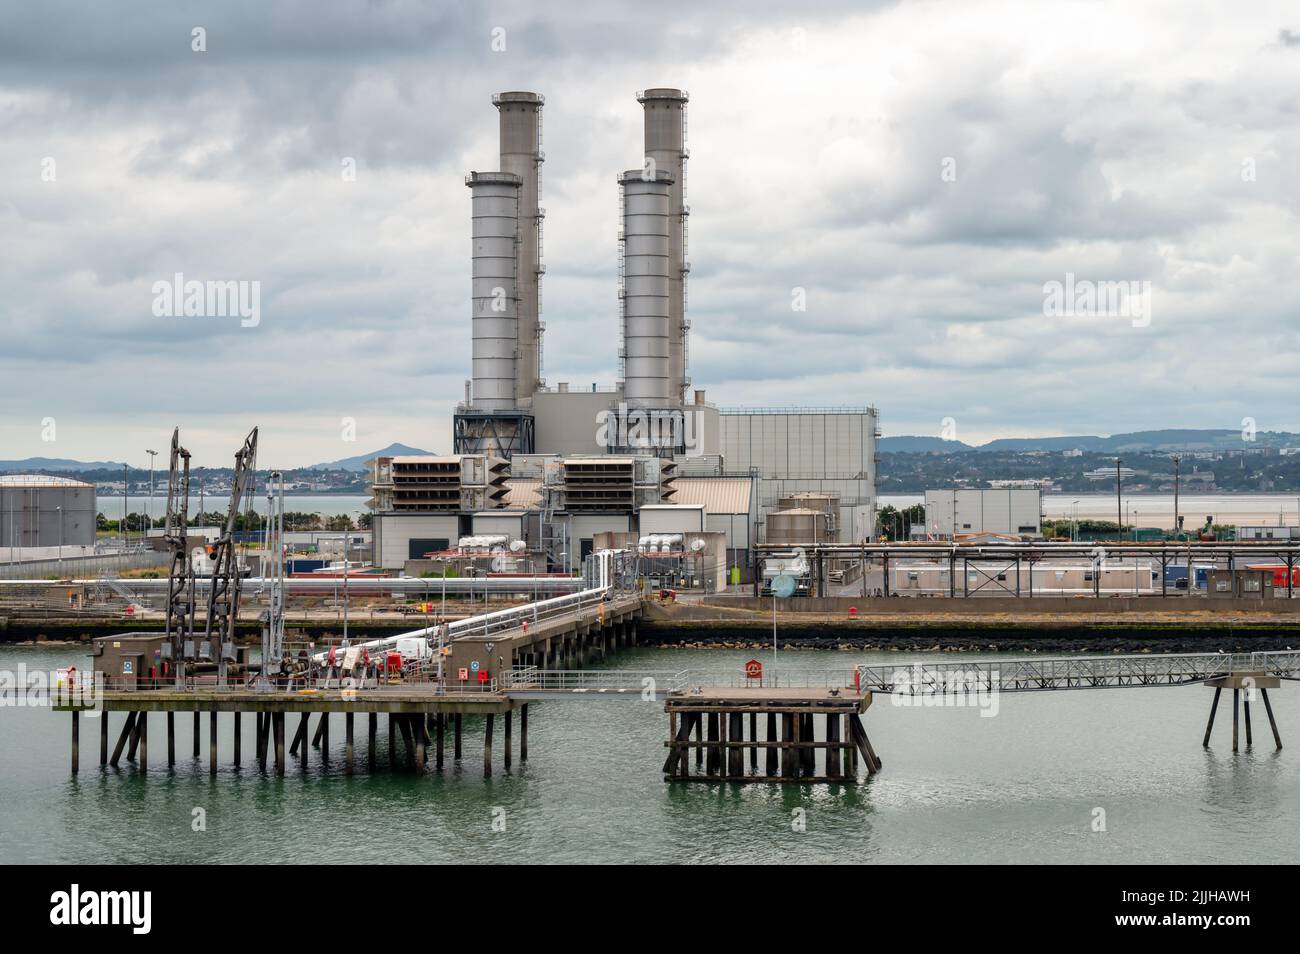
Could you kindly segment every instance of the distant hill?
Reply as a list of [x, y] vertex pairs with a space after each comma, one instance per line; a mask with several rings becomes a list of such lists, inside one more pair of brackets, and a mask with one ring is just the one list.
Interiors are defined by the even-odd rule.
[[432, 452], [412, 447], [399, 443], [394, 443], [386, 448], [368, 453], [327, 463], [312, 464], [308, 469], [317, 470], [336, 470], [363, 471], [367, 470], [367, 463], [376, 457], [383, 456], [428, 455]]
[[955, 453], [976, 449], [971, 445], [958, 441], [926, 436], [898, 436], [881, 438], [878, 442], [878, 450], [882, 453], [923, 453], [928, 452]]
[[68, 459], [34, 457], [21, 460], [0, 460], [0, 472], [17, 473], [24, 473], [36, 471], [75, 471], [120, 469], [125, 465], [121, 462], [85, 462]]
[[[1091, 453], [1206, 451], [1241, 449], [1243, 445], [1241, 429], [1163, 429], [1117, 434], [1109, 436], [1081, 435], [1077, 436], [997, 439], [974, 447], [959, 442], [930, 437], [908, 437], [882, 438], [879, 443], [879, 452], [932, 452], [959, 453], [965, 451], [1014, 453], [1039, 452], [1059, 452], [1076, 448]], [[1254, 442], [1255, 446], [1300, 446], [1300, 433], [1257, 431]]]

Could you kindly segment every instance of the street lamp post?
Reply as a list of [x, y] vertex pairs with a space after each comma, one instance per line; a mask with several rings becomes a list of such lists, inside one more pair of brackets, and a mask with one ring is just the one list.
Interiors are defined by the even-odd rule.
[[1117, 501], [1117, 542], [1121, 542], [1123, 538], [1122, 484], [1121, 469], [1121, 458], [1115, 457], [1116, 475]]
[[[146, 506], [147, 528], [152, 530], [152, 504], [155, 488], [154, 481], [155, 459], [158, 453], [153, 450], [145, 450], [150, 457], [150, 485], [149, 499]], [[146, 530], [146, 539], [148, 534]]]
[[1181, 457], [1175, 454], [1172, 458], [1174, 465], [1175, 474], [1174, 491], [1174, 530], [1176, 534], [1181, 528], [1179, 522], [1179, 494], [1180, 472], [1180, 465]]

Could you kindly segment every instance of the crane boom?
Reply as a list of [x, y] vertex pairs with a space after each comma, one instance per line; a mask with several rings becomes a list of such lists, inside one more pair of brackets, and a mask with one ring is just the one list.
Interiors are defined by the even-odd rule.
[[164, 539], [171, 554], [166, 611], [166, 640], [164, 647], [174, 667], [177, 687], [184, 686], [185, 662], [192, 662], [194, 654], [193, 631], [195, 586], [193, 569], [188, 550], [188, 506], [191, 454], [179, 441], [179, 430], [177, 426], [171, 440], [167, 506]]

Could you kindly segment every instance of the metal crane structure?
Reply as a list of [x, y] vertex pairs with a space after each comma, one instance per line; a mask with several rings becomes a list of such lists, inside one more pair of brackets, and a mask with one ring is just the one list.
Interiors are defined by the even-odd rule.
[[263, 618], [261, 673], [256, 685], [261, 690], [271, 690], [275, 678], [284, 674], [284, 606], [285, 598], [283, 498], [283, 477], [279, 470], [271, 473], [267, 488], [268, 513], [267, 532], [267, 551], [272, 557], [271, 568], [263, 573], [269, 586], [269, 607]]
[[166, 619], [166, 641], [162, 650], [169, 654], [174, 669], [177, 688], [183, 687], [187, 663], [192, 663], [194, 656], [193, 626], [195, 603], [195, 587], [193, 567], [188, 548], [188, 505], [191, 453], [179, 444], [179, 430], [177, 426], [172, 435], [164, 540], [172, 556], [168, 580]]
[[208, 596], [208, 607], [205, 625], [205, 639], [200, 651], [200, 657], [211, 661], [214, 648], [217, 654], [217, 686], [226, 686], [228, 663], [235, 658], [233, 637], [238, 615], [240, 588], [240, 575], [234, 543], [234, 532], [241, 502], [255, 478], [256, 456], [258, 430], [256, 426], [246, 438], [240, 450], [236, 453], [227, 518], [222, 534], [215, 543], [207, 548], [212, 565], [212, 578]]

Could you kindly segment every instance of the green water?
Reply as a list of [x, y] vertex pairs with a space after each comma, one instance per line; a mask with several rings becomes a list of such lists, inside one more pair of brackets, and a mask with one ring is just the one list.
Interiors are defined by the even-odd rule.
[[[166, 770], [164, 717], [151, 718], [151, 771], [99, 769], [97, 721], [82, 719], [82, 773], [69, 774], [69, 717], [46, 709], [0, 708], [0, 862], [374, 862], [900, 862], [1039, 863], [1284, 862], [1300, 854], [1300, 693], [1288, 683], [1271, 694], [1286, 750], [1275, 754], [1262, 706], [1255, 706], [1255, 749], [1235, 756], [1230, 752], [1230, 708], [1221, 705], [1215, 739], [1208, 753], [1199, 744], [1212, 692], [1196, 687], [1003, 694], [996, 717], [981, 717], [976, 708], [902, 708], [880, 697], [863, 718], [885, 770], [862, 787], [665, 784], [660, 773], [668, 724], [661, 704], [623, 701], [547, 702], [530, 705], [530, 762], [501, 770], [499, 719], [495, 776], [482, 778], [482, 721], [466, 720], [464, 764], [422, 777], [386, 772], [385, 720], [380, 719], [379, 772], [364, 771], [364, 732], [359, 733], [358, 775], [342, 774], [342, 720], [335, 717], [331, 766], [323, 770], [314, 752], [305, 777], [293, 760], [283, 780], [250, 767], [254, 719], [244, 719], [244, 769], [230, 767], [229, 717], [222, 717], [220, 774], [210, 778], [205, 757], [190, 759], [191, 716], [178, 716], [177, 768]], [[739, 668], [749, 652], [646, 649], [624, 652], [610, 662], [621, 669]], [[859, 661], [898, 664], [934, 656], [891, 653], [782, 652], [782, 667], [845, 669]], [[0, 669], [55, 667], [86, 660], [79, 648], [0, 648]], [[192, 831], [195, 808], [205, 811], [206, 831]], [[1092, 831], [1097, 808], [1104, 809], [1106, 832]], [[802, 813], [805, 831], [791, 824]]]

